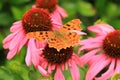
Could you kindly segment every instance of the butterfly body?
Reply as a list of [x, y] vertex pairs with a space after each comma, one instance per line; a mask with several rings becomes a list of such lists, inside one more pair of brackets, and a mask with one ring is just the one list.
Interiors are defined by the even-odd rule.
[[71, 30], [76, 30], [81, 31], [81, 30], [80, 26], [79, 26], [81, 22], [80, 21], [79, 19], [75, 19], [71, 21], [62, 26], [59, 30], [47, 31], [41, 31], [31, 32], [27, 33], [28, 38], [34, 38], [41, 42], [46, 42], [46, 40], [50, 48], [51, 47], [56, 48], [58, 52], [59, 51], [62, 49], [66, 49], [68, 47], [74, 46], [74, 45], [79, 43], [80, 36], [75, 32], [71, 32]]

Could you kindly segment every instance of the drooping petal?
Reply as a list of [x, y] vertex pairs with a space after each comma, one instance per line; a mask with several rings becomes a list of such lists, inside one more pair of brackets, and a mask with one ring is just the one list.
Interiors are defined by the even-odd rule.
[[52, 71], [51, 65], [48, 65], [48, 73], [50, 73], [51, 75]]
[[107, 58], [107, 57], [104, 53], [100, 53], [102, 54], [91, 56], [93, 57], [89, 60], [88, 65], [90, 66], [94, 65], [93, 66], [98, 62], [101, 60], [106, 60]]
[[97, 49], [90, 51], [84, 55], [80, 57], [81, 65], [82, 65], [86, 64], [89, 60], [90, 61], [93, 55], [100, 51], [100, 49]]
[[93, 80], [91, 79], [95, 78], [96, 75], [104, 68], [110, 63], [110, 60], [101, 59], [100, 61], [99, 61], [95, 64], [91, 66], [90, 67], [88, 71], [86, 76], [86, 80]]
[[79, 53], [83, 50], [90, 50], [96, 48], [98, 48], [103, 45], [100, 43], [94, 43], [96, 44], [91, 44], [85, 45], [78, 49], [78, 53]]
[[12, 40], [9, 47], [10, 50], [13, 49], [18, 46], [18, 45], [24, 37], [25, 36], [24, 33], [20, 32], [18, 33], [17, 34]]
[[40, 73], [44, 76], [49, 76], [49, 73], [44, 69], [40, 66], [38, 66], [38, 69]]
[[15, 55], [17, 51], [17, 48], [14, 49], [9, 51], [7, 55], [7, 59], [9, 60], [13, 58]]
[[62, 25], [62, 23], [61, 23], [55, 19], [53, 18], [51, 18], [53, 27], [52, 29], [54, 30], [58, 30]]
[[[62, 24], [62, 18], [60, 14], [58, 14], [60, 13], [56, 11], [58, 10], [54, 11], [54, 12], [50, 14], [51, 20], [52, 18], [52, 23], [57, 24]], [[57, 18], [56, 19], [56, 17], [57, 17]]]
[[72, 58], [75, 62], [77, 64], [80, 66], [82, 66], [81, 63], [80, 58], [79, 60], [79, 56], [78, 56], [74, 53], [73, 52]]
[[26, 56], [25, 61], [28, 67], [29, 66], [30, 66], [32, 62], [31, 60], [32, 58], [31, 53], [30, 46], [28, 46], [27, 51], [27, 52]]
[[99, 35], [105, 35], [110, 32], [115, 30], [113, 27], [107, 24], [95, 24], [97, 25], [90, 26], [89, 25], [88, 30], [92, 31], [98, 34]]
[[56, 8], [57, 6], [57, 10], [62, 17], [65, 18], [68, 16], [66, 11], [64, 9], [57, 5]]
[[70, 71], [72, 76], [72, 80], [80, 80], [80, 76], [78, 68], [74, 61], [71, 62]]
[[44, 60], [41, 60], [41, 65], [45, 70], [47, 68], [48, 64], [48, 62]]
[[32, 61], [35, 67], [37, 67], [39, 64], [39, 60], [40, 58], [39, 53], [35, 45], [35, 39], [31, 39], [29, 40], [30, 50], [31, 48]]
[[120, 73], [120, 60], [118, 59], [117, 59], [115, 71], [115, 73]]
[[56, 72], [54, 76], [54, 80], [65, 80], [64, 76], [61, 71], [59, 66], [58, 68], [57, 66]]
[[94, 79], [96, 80], [107, 80], [112, 74], [113, 76], [115, 64], [115, 59], [113, 59], [108, 70], [103, 74], [102, 75], [101, 77], [97, 78]]
[[13, 39], [17, 32], [16, 32], [14, 33], [13, 33], [9, 35], [3, 40], [3, 44], [5, 44], [9, 42]]
[[22, 30], [23, 29], [22, 24], [22, 22], [20, 21], [18, 21], [14, 23], [13, 24], [10, 29], [11, 32], [15, 32], [19, 30]]
[[99, 43], [103, 42], [103, 39], [106, 37], [104, 36], [99, 36], [95, 38], [91, 37], [87, 38], [89, 39], [81, 40], [81, 43], [79, 44], [84, 45], [86, 44], [87, 45], [86, 43], [90, 44]]
[[20, 51], [23, 46], [27, 43], [28, 39], [27, 37], [24, 37], [22, 41], [20, 42], [18, 50], [18, 55]]

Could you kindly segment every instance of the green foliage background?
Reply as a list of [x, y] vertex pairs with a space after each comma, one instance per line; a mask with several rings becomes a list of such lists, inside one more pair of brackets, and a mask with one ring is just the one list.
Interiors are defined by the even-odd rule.
[[[0, 80], [44, 80], [48, 79], [51, 80], [54, 78], [50, 77], [46, 78], [40, 75], [40, 74], [33, 66], [27, 67], [24, 60], [25, 60], [26, 51], [26, 47], [23, 48], [20, 55], [16, 55], [12, 60], [6, 60], [6, 55], [8, 51], [3, 49], [2, 45], [2, 40], [9, 34], [10, 34], [9, 30], [13, 22], [20, 20], [21, 20], [22, 16], [25, 12], [27, 10], [31, 8], [31, 7], [35, 2], [35, 0], [0, 0]], [[88, 33], [86, 29], [88, 25], [93, 25], [95, 21], [96, 21], [99, 19], [111, 25], [116, 29], [120, 29], [120, 0], [59, 0], [58, 3], [59, 5], [65, 9], [68, 13], [68, 18], [64, 19], [63, 18], [63, 23], [65, 23], [75, 18], [77, 18], [81, 19], [82, 23], [83, 31], [84, 31]], [[85, 75], [87, 70], [86, 66], [82, 68], [79, 68], [81, 75], [81, 79], [79, 80], [85, 80]], [[71, 75], [69, 70], [67, 71], [65, 71], [64, 74], [66, 78], [66, 80], [72, 80]], [[77, 48], [76, 51], [74, 52], [77, 52]]]

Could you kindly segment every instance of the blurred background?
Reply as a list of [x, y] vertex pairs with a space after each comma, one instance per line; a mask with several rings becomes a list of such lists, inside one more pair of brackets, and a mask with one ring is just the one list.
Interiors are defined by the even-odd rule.
[[[22, 19], [22, 16], [25, 12], [26, 11], [31, 8], [31, 7], [35, 2], [35, 0], [0, 0], [0, 80], [44, 80], [48, 79], [49, 80], [53, 80], [52, 77], [48, 77], [48, 78], [41, 76], [40, 74], [33, 66], [27, 67], [25, 63], [26, 47], [23, 48], [20, 55], [16, 55], [12, 60], [7, 60], [6, 57], [8, 50], [4, 50], [2, 46], [2, 41], [10, 32], [9, 30], [11, 26], [14, 22]], [[75, 18], [77, 18], [81, 19], [82, 23], [83, 30], [88, 33], [86, 29], [87, 27], [88, 26], [93, 25], [97, 20], [101, 20], [111, 25], [116, 29], [120, 29], [120, 0], [59, 0], [58, 3], [58, 4], [66, 10], [68, 14], [68, 18], [64, 19], [63, 18], [63, 23], [65, 23]], [[80, 68], [81, 78], [80, 80], [84, 80], [87, 69], [86, 67], [82, 67], [84, 68]], [[65, 74], [66, 80], [72, 80], [69, 70], [63, 73]]]

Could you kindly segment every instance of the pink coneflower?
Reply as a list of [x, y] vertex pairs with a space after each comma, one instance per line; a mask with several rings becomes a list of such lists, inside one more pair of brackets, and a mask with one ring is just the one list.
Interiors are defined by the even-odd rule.
[[56, 27], [60, 27], [60, 25], [55, 24], [55, 21], [52, 21], [50, 17], [48, 12], [42, 9], [33, 8], [33, 9], [28, 10], [23, 16], [22, 20], [15, 22], [10, 29], [10, 30], [12, 33], [6, 37], [3, 41], [3, 46], [5, 49], [9, 49], [9, 51], [7, 55], [7, 59], [12, 59], [16, 54], [17, 53], [19, 54], [22, 47], [23, 47], [26, 43], [28, 47], [27, 56], [26, 58], [30, 60], [28, 61], [27, 59], [26, 62], [28, 66], [31, 64], [32, 61], [35, 66], [39, 63], [39, 54], [35, 53], [37, 52], [33, 52], [34, 50], [34, 49], [36, 50], [33, 46], [32, 48], [32, 45], [37, 47], [44, 48], [45, 44], [46, 43], [39, 43], [39, 46], [37, 43], [39, 42], [34, 39], [28, 39], [27, 35], [26, 34], [30, 32], [39, 31], [45, 31], [52, 30], [54, 25], [54, 29]]
[[73, 52], [73, 47], [65, 48], [67, 49], [61, 49], [58, 53], [57, 49], [53, 48], [51, 48], [47, 45], [42, 51], [40, 54], [40, 63], [38, 67], [38, 69], [42, 75], [47, 76], [52, 73], [53, 70], [56, 70], [54, 77], [54, 80], [65, 80], [64, 75], [63, 76], [62, 71], [67, 70], [68, 70], [68, 66], [70, 69], [70, 71], [72, 76], [72, 80], [80, 80], [80, 78], [79, 69], [78, 69], [76, 64], [80, 65], [79, 61], [79, 57]]
[[[66, 11], [57, 4], [58, 0], [36, 0], [36, 2], [34, 6], [33, 4], [33, 8], [43, 8], [47, 10], [50, 14], [51, 18], [56, 20], [57, 22], [62, 23], [62, 18], [68, 17], [67, 16], [67, 15]], [[56, 19], [56, 17], [57, 17], [57, 18]]]
[[89, 37], [89, 38], [82, 41], [81, 42], [82, 46], [79, 50], [79, 52], [82, 50], [88, 50], [88, 52], [80, 58], [80, 62], [81, 60], [83, 65], [84, 64], [88, 62], [89, 66], [90, 66], [87, 73], [86, 78], [86, 80], [94, 80], [92, 79], [99, 80], [106, 80], [110, 78], [110, 76], [114, 74], [115, 73], [119, 73], [120, 71], [120, 53], [119, 55], [120, 51], [120, 30], [116, 30], [111, 26], [107, 24], [101, 23], [103, 24], [98, 24], [91, 26], [88, 27], [88, 31], [89, 30], [96, 33], [96, 37]]

